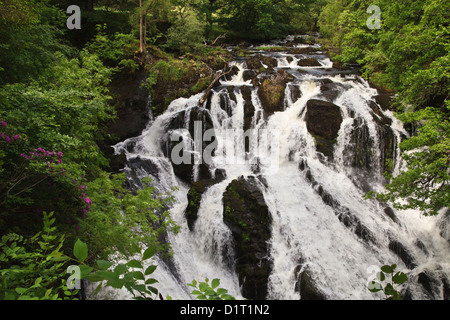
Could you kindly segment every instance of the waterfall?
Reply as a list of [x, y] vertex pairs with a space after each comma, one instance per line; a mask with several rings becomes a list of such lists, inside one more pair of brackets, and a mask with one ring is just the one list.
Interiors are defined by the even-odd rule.
[[[442, 236], [442, 223], [449, 222], [444, 209], [437, 217], [423, 217], [416, 211], [398, 211], [376, 200], [363, 200], [363, 195], [369, 190], [382, 190], [387, 161], [391, 161], [393, 175], [404, 169], [400, 156], [399, 143], [406, 133], [391, 111], [382, 111], [373, 98], [378, 92], [357, 75], [336, 70], [317, 45], [298, 45], [297, 49], [312, 48], [317, 50], [309, 54], [281, 53], [253, 51], [273, 61], [273, 68], [261, 60], [260, 66], [267, 67], [251, 80], [244, 76], [249, 66], [243, 61], [231, 63], [238, 71], [214, 87], [207, 101], [200, 106], [201, 94], [174, 100], [163, 114], [155, 118], [140, 136], [123, 141], [115, 146], [116, 153], [125, 153], [128, 160], [125, 170], [137, 186], [144, 176], [153, 176], [158, 190], [169, 190], [173, 185], [180, 188], [175, 194], [176, 202], [170, 212], [182, 231], [167, 235], [174, 252], [170, 265], [158, 259], [157, 277], [160, 291], [177, 299], [190, 299], [188, 283], [206, 278], [220, 278], [222, 286], [237, 298], [253, 298], [249, 282], [260, 284], [248, 273], [244, 276], [238, 272], [239, 246], [247, 245], [256, 246], [258, 263], [250, 267], [267, 272], [265, 279], [255, 292], [256, 297], [263, 290], [265, 299], [306, 299], [312, 295], [327, 299], [380, 299], [384, 296], [371, 294], [366, 288], [374, 268], [393, 263], [410, 278], [405, 294], [412, 299], [443, 299], [449, 290], [450, 262], [449, 241]], [[233, 182], [239, 181], [252, 197], [237, 199], [251, 211], [253, 201], [270, 213], [270, 222], [265, 225], [270, 232], [267, 243], [252, 243], [252, 234], [244, 236], [224, 218], [224, 194], [230, 191]], [[214, 134], [214, 149], [209, 160], [184, 166], [179, 170], [171, 158], [171, 152], [181, 145], [188, 154], [186, 159], [199, 158], [212, 139], [198, 143], [192, 133], [193, 124], [200, 119], [202, 126], [201, 138], [208, 128]], [[189, 229], [185, 212], [189, 204], [188, 192], [195, 184], [208, 180], [208, 186], [202, 194], [193, 227]], [[262, 98], [261, 85], [266, 80], [275, 88], [283, 84], [281, 102], [270, 111]], [[300, 66], [299, 61], [305, 58], [318, 59], [316, 66]], [[328, 125], [321, 128], [314, 111], [320, 111]], [[130, 298], [123, 291], [117, 297]], [[183, 139], [170, 140], [175, 135]]]

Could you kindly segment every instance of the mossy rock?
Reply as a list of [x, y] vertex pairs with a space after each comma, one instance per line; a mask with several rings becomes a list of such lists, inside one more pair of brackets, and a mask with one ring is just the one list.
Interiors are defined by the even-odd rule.
[[270, 78], [266, 78], [261, 84], [258, 90], [258, 93], [266, 116], [270, 116], [275, 112], [284, 110], [284, 104], [285, 92], [286, 86], [288, 82], [293, 80], [294, 78], [290, 73], [285, 70], [279, 70], [276, 74], [270, 76]]
[[305, 59], [300, 59], [297, 64], [301, 67], [313, 67], [318, 66], [320, 67], [321, 65], [317, 59], [313, 58], [303, 58]]
[[265, 299], [267, 292], [267, 288], [268, 278], [272, 269], [272, 263], [268, 258], [269, 253], [267, 243], [271, 236], [271, 224], [272, 218], [262, 193], [255, 178], [251, 176], [246, 178], [241, 177], [232, 181], [227, 187], [223, 195], [223, 215], [224, 223], [229, 227], [232, 232], [234, 243], [236, 262], [236, 271], [238, 275], [243, 296], [250, 299]]
[[252, 56], [248, 58], [247, 57], [246, 64], [248, 69], [260, 70], [259, 69], [264, 65], [271, 69], [275, 68], [278, 64], [276, 59], [272, 57], [266, 56], [260, 54], [256, 54]]

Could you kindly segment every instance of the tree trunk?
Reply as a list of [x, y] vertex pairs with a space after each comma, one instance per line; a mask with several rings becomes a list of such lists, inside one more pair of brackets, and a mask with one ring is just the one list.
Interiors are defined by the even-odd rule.
[[139, 14], [140, 18], [139, 17], [140, 21], [140, 52], [143, 53], [143, 21], [142, 4], [142, 0], [139, 1], [140, 10]]

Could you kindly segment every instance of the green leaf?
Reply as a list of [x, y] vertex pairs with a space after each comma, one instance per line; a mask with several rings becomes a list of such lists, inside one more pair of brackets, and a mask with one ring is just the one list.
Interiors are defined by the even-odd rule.
[[73, 252], [74, 256], [79, 260], [77, 261], [83, 262], [85, 261], [88, 255], [88, 248], [86, 244], [80, 240], [78, 239], [75, 244], [74, 247]]
[[118, 279], [114, 279], [108, 280], [107, 285], [108, 285], [112, 287], [117, 289], [121, 289], [123, 286], [125, 282], [123, 279], [122, 279], [116, 278]]
[[120, 264], [116, 266], [113, 271], [115, 271], [113, 272], [119, 275], [124, 274], [128, 269], [127, 265], [123, 264]]
[[134, 268], [140, 268], [142, 269], [143, 267], [140, 261], [133, 259], [134, 260], [130, 260], [127, 264], [129, 267]]
[[407, 275], [405, 273], [401, 272], [397, 272], [393, 277], [393, 282], [397, 284], [402, 284], [408, 280]]
[[158, 267], [154, 265], [150, 265], [145, 271], [145, 275], [149, 275], [153, 273], [156, 269]]
[[34, 283], [36, 285], [37, 285], [42, 281], [42, 277], [40, 277], [36, 279]]
[[20, 288], [15, 288], [15, 290], [18, 294], [22, 295], [23, 293], [27, 291], [27, 290], [28, 289], [24, 288], [18, 287]]
[[151, 292], [155, 294], [158, 294], [158, 290], [155, 288], [149, 285], [148, 287], [147, 285], [147, 289]]
[[207, 284], [203, 282], [199, 284], [199, 290], [203, 292], [204, 292], [209, 288], [208, 284]]
[[[381, 267], [381, 270], [384, 272], [389, 274], [394, 272], [394, 268], [396, 267], [392, 268], [392, 266], [386, 265], [385, 265]], [[394, 264], [393, 266], [395, 266]]]
[[197, 281], [195, 280], [193, 280], [191, 284], [187, 284], [190, 286], [196, 288], [197, 286]]
[[145, 281], [145, 284], [150, 284], [148, 285], [157, 283], [159, 282], [155, 279], [152, 278], [148, 279]]
[[377, 275], [377, 279], [381, 281], [384, 281], [385, 279], [385, 274], [382, 272], [378, 272]]
[[83, 278], [84, 278], [91, 273], [94, 269], [92, 267], [85, 265], [81, 265], [79, 266], [80, 268], [80, 277]]
[[110, 266], [111, 268], [112, 262], [107, 261], [103, 260], [97, 260], [97, 266], [98, 266], [100, 270], [107, 270]]
[[388, 283], [385, 288], [384, 291], [386, 295], [393, 295], [397, 292], [396, 291], [390, 283]]
[[156, 247], [154, 246], [152, 246], [148, 248], [144, 251], [143, 258], [143, 260], [146, 260], [154, 256], [154, 255], [156, 251]]
[[213, 289], [217, 288], [220, 284], [220, 280], [218, 279], [213, 279], [211, 283], [211, 288]]
[[140, 280], [145, 280], [145, 278], [142, 272], [138, 271], [133, 271], [129, 273], [129, 274], [133, 276], [133, 278]]
[[217, 288], [217, 294], [220, 295], [221, 295], [225, 294], [229, 291], [223, 288], [219, 288], [218, 290]]

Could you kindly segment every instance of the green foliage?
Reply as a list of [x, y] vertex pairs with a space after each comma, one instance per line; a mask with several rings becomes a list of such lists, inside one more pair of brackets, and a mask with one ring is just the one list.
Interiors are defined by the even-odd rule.
[[[407, 170], [395, 177], [388, 176], [391, 181], [386, 187], [387, 191], [376, 196], [380, 199], [392, 202], [397, 209], [418, 209], [427, 215], [437, 214], [438, 210], [449, 205], [448, 169], [449, 165], [449, 87], [450, 66], [448, 31], [448, 21], [450, 21], [450, 2], [434, 0], [416, 0], [405, 2], [395, 2], [384, 0], [371, 1], [367, 0], [339, 1], [329, 0], [320, 17], [320, 27], [330, 44], [339, 48], [335, 59], [344, 63], [360, 63], [363, 76], [373, 83], [397, 93], [392, 105], [398, 113], [397, 117], [411, 128], [416, 128], [411, 137], [401, 143], [402, 157], [406, 162]], [[381, 22], [380, 29], [369, 29], [366, 22], [370, 15], [365, 11], [371, 5], [378, 5], [381, 11]], [[373, 191], [367, 197], [375, 196]]]
[[237, 0], [233, 1], [227, 1], [222, 10], [224, 14], [222, 19], [226, 27], [234, 33], [238, 37], [246, 38], [256, 40], [265, 40], [277, 38], [286, 35], [294, 29], [289, 25], [288, 15], [290, 2], [286, 1], [275, 2], [268, 0]]
[[158, 296], [159, 292], [153, 285], [159, 282], [155, 279], [150, 277], [158, 266], [152, 264], [148, 265], [149, 260], [153, 257], [156, 252], [156, 247], [149, 247], [144, 250], [139, 252], [139, 260], [135, 259], [130, 260], [126, 263], [122, 263], [114, 265], [112, 262], [104, 260], [97, 260], [95, 268], [83, 265], [84, 260], [88, 253], [88, 248], [86, 244], [79, 240], [75, 244], [73, 252], [84, 272], [83, 278], [93, 282], [100, 282], [95, 291], [97, 294], [104, 283], [108, 286], [117, 289], [125, 288], [133, 295], [134, 299], [141, 300], [151, 300]]
[[235, 300], [235, 298], [228, 294], [228, 290], [223, 288], [219, 288], [220, 283], [220, 279], [213, 279], [210, 285], [208, 277], [202, 282], [198, 282], [194, 279], [188, 286], [192, 287], [195, 289], [190, 293], [196, 297], [196, 299], [201, 300]]
[[114, 109], [107, 103], [110, 99], [107, 88], [111, 75], [111, 70], [103, 66], [96, 55], [89, 55], [86, 51], [82, 51], [79, 58], [69, 59], [62, 54], [56, 53], [57, 61], [43, 72], [39, 78], [28, 85], [14, 84], [6, 85], [0, 88], [0, 103], [3, 107], [0, 111], [0, 117], [15, 126], [19, 132], [27, 137], [26, 144], [29, 149], [38, 146], [49, 149], [63, 151], [65, 155], [84, 169], [91, 169], [106, 164], [105, 160], [99, 153], [95, 140], [100, 125], [114, 117]]
[[136, 70], [139, 66], [132, 58], [134, 53], [137, 49], [138, 45], [132, 34], [116, 33], [109, 35], [106, 33], [107, 25], [96, 25], [97, 33], [93, 39], [85, 46], [89, 51], [99, 56], [100, 59], [107, 65], [113, 67], [122, 67], [132, 72]]
[[25, 238], [19, 234], [11, 233], [3, 236], [0, 242], [0, 300], [46, 300], [75, 299], [79, 290], [69, 291], [64, 276], [66, 272], [65, 264], [70, 259], [62, 254], [61, 250], [64, 240], [64, 235], [58, 235], [54, 226], [55, 219], [52, 212], [48, 214], [44, 212], [43, 217], [44, 224], [43, 229], [31, 238]]
[[[399, 115], [399, 118], [406, 123], [414, 123], [421, 122], [416, 135], [402, 142], [400, 146], [403, 151], [402, 156], [407, 165], [407, 170], [395, 177], [389, 176], [392, 180], [386, 187], [387, 191], [376, 195], [380, 200], [392, 202], [397, 209], [418, 209], [426, 215], [436, 215], [441, 208], [450, 206], [449, 170], [448, 172], [450, 153], [450, 124], [448, 118], [443, 115], [440, 111], [434, 108], [426, 108], [415, 112], [407, 112]], [[449, 101], [446, 106], [450, 107]]]
[[168, 49], [176, 51], [183, 53], [194, 50], [198, 50], [202, 45], [204, 40], [204, 26], [202, 22], [198, 19], [193, 11], [189, 10], [181, 16], [177, 17], [172, 27], [168, 30], [167, 37], [168, 38], [166, 46]]
[[[343, 63], [356, 62], [362, 65], [362, 71], [364, 76], [377, 84], [391, 89], [399, 93], [397, 100], [400, 107], [410, 104], [417, 108], [423, 108], [429, 106], [441, 107], [448, 94], [448, 56], [449, 48], [447, 24], [450, 18], [450, 3], [435, 0], [400, 2], [395, 2], [384, 0], [373, 1], [365, 0], [355, 0], [346, 2], [329, 0], [327, 5], [323, 8], [319, 22], [320, 28], [324, 36], [329, 38], [332, 45], [337, 46], [340, 52], [335, 58]], [[378, 5], [381, 11], [381, 22], [380, 29], [369, 29], [366, 24], [370, 16], [365, 10], [371, 5]]]
[[[376, 280], [370, 282], [368, 286], [369, 291], [373, 293], [382, 291], [385, 295], [387, 300], [402, 300], [402, 297], [396, 286], [405, 283], [408, 279], [406, 274], [399, 271], [394, 274], [395, 270], [397, 266], [394, 264], [392, 265], [385, 265], [381, 267], [381, 271], [376, 274]], [[390, 281], [385, 284], [387, 280], [387, 275], [390, 275]]]
[[19, 28], [12, 25], [2, 26], [0, 23], [0, 37], [2, 41], [0, 45], [0, 85], [6, 83], [26, 81], [38, 77], [43, 70], [48, 67], [58, 59], [53, 53], [57, 50], [70, 54], [74, 52], [71, 49], [60, 42], [59, 38], [61, 34], [55, 27], [48, 25], [32, 25], [26, 28]]
[[155, 194], [155, 189], [150, 187], [147, 179], [143, 180], [144, 187], [135, 191], [128, 190], [124, 186], [126, 177], [122, 174], [112, 175], [103, 174], [91, 182], [87, 183], [87, 193], [92, 202], [90, 210], [85, 219], [80, 221], [80, 237], [90, 244], [92, 252], [99, 258], [105, 258], [112, 254], [130, 257], [138, 251], [142, 243], [153, 246], [162, 254], [171, 254], [170, 245], [162, 240], [167, 231], [178, 233], [179, 227], [171, 218], [168, 209], [174, 198], [169, 194]]

